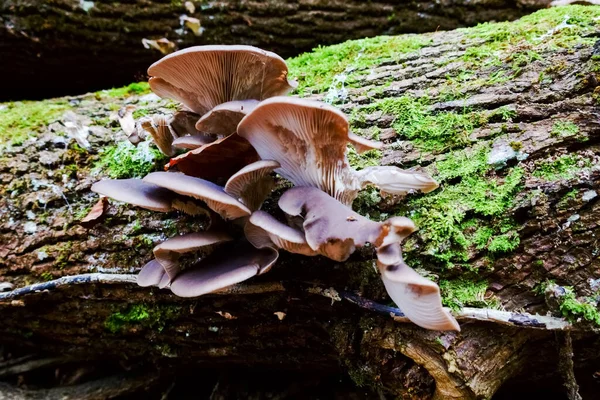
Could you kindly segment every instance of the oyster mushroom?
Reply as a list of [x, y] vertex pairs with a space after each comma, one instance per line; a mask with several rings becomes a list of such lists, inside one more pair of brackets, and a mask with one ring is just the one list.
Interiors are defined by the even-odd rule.
[[258, 210], [264, 201], [271, 192], [275, 185], [273, 180], [270, 175], [273, 170], [279, 167], [279, 163], [268, 160], [259, 160], [243, 168], [230, 177], [224, 188], [225, 192], [237, 199], [247, 206], [252, 211]]
[[156, 172], [146, 175], [142, 181], [156, 185], [182, 195], [192, 197], [196, 199], [204, 201], [210, 209], [221, 215], [225, 219], [235, 219], [250, 215], [251, 211], [246, 206], [227, 194], [222, 187], [208, 181], [179, 173], [167, 172]]
[[241, 100], [225, 102], [216, 106], [211, 110], [200, 118], [194, 126], [198, 131], [214, 135], [227, 136], [236, 132], [237, 126], [243, 117], [253, 110], [259, 104], [258, 100], [251, 99], [249, 100]]
[[150, 88], [158, 95], [179, 101], [189, 109], [200, 115], [205, 114], [220, 104], [232, 101], [253, 99], [259, 101], [269, 97], [286, 94], [296, 86], [287, 79], [288, 70], [284, 60], [276, 54], [250, 46], [238, 45], [208, 45], [191, 47], [168, 55], [151, 65], [148, 70]]
[[170, 288], [175, 295], [182, 297], [195, 297], [210, 293], [244, 281], [269, 269], [276, 262], [278, 255], [277, 251], [269, 248], [257, 249], [247, 243], [237, 243], [235, 248], [226, 248], [218, 250], [192, 267], [181, 272], [172, 282]]
[[152, 136], [156, 145], [162, 153], [170, 157], [175, 154], [175, 150], [173, 146], [173, 142], [178, 136], [171, 126], [171, 122], [172, 118], [164, 115], [158, 115], [158, 114], [151, 117], [144, 117], [139, 120], [138, 123], [141, 128]]
[[412, 171], [405, 171], [393, 166], [368, 167], [358, 172], [349, 166], [347, 155], [347, 143], [352, 143], [360, 151], [378, 146], [375, 142], [363, 140], [350, 133], [348, 122], [344, 114], [335, 108], [324, 103], [302, 99], [282, 97], [275, 97], [262, 102], [239, 123], [237, 133], [250, 142], [262, 159], [277, 161], [282, 166], [275, 171], [298, 186], [306, 186], [317, 187], [347, 205], [351, 205], [360, 189], [373, 184], [388, 193], [402, 195], [411, 190], [431, 191], [437, 188], [437, 183], [426, 174]]

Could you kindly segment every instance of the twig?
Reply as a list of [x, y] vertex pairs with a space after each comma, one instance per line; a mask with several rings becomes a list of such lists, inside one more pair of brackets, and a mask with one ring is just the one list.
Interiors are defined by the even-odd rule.
[[[571, 330], [576, 329], [569, 322], [561, 318], [503, 311], [491, 309], [469, 308], [464, 308], [454, 313], [457, 319], [465, 321], [483, 321], [518, 327], [548, 330]], [[52, 281], [35, 284], [4, 293], [0, 293], [0, 301], [15, 300], [25, 295], [54, 290], [60, 287], [85, 284], [135, 284], [137, 275], [92, 273], [87, 274], [63, 277]], [[337, 291], [331, 288], [325, 289], [313, 286], [306, 287], [306, 292], [338, 300], [336, 296], [357, 305], [361, 308], [392, 317], [396, 322], [409, 322], [400, 309], [380, 304], [348, 291]], [[247, 294], [254, 294], [286, 291], [284, 285], [279, 282], [256, 284], [242, 284], [234, 285], [224, 290], [213, 293], [218, 295]], [[332, 298], [332, 293], [337, 294]]]
[[566, 391], [567, 397], [568, 400], [583, 400], [579, 393], [579, 387], [575, 379], [573, 357], [573, 349], [571, 336], [569, 332], [556, 332], [556, 340], [558, 345], [559, 365], [559, 371], [563, 380], [563, 385]]

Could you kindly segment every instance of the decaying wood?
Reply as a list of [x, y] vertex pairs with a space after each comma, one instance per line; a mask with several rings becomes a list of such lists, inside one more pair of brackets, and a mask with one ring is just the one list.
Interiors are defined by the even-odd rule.
[[[568, 331], [572, 340], [573, 370], [600, 366], [600, 338], [590, 324], [566, 322], [536, 288], [547, 279], [572, 287], [578, 297], [592, 295], [594, 281], [600, 278], [597, 240], [600, 235], [600, 172], [596, 165], [564, 178], [541, 180], [532, 173], [536, 162], [563, 154], [581, 155], [598, 162], [600, 130], [597, 102], [598, 79], [592, 56], [597, 52], [589, 32], [582, 43], [537, 49], [539, 57], [523, 66], [511, 79], [497, 80], [498, 71], [511, 70], [510, 50], [501, 53], [497, 62], [473, 67], [464, 60], [469, 49], [492, 38], [478, 37], [462, 30], [424, 35], [430, 41], [421, 49], [369, 67], [338, 104], [347, 114], [380, 100], [427, 95], [435, 112], [464, 112], [466, 107], [491, 115], [511, 109], [510, 119], [491, 118], [471, 132], [464, 149], [486, 146], [490, 149], [515, 142], [527, 159], [507, 161], [512, 167], [518, 162], [525, 175], [514, 204], [505, 214], [515, 219], [521, 244], [514, 250], [489, 258], [483, 249], [470, 251], [464, 264], [480, 269], [479, 277], [488, 281], [488, 294], [499, 303], [496, 310], [465, 308], [457, 312], [461, 333], [427, 332], [403, 320], [400, 311], [391, 307], [372, 264], [373, 254], [366, 248], [341, 265], [324, 259], [284, 255], [274, 270], [228, 292], [183, 300], [160, 290], [136, 287], [132, 275], [151, 258], [151, 247], [170, 236], [204, 228], [207, 221], [176, 214], [158, 214], [111, 202], [104, 220], [88, 230], [77, 223], [98, 199], [88, 188], [104, 175], [91, 173], [101, 149], [125, 139], [110, 111], [120, 108], [90, 94], [69, 99], [80, 125], [87, 127], [89, 150], [75, 145], [75, 140], [55, 133], [65, 130], [60, 121], [42, 129], [36, 138], [4, 149], [0, 159], [0, 279], [16, 288], [0, 294], [0, 342], [10, 347], [93, 362], [102, 359], [152, 363], [158, 366], [193, 365], [213, 368], [239, 366], [331, 372], [341, 369], [366, 387], [375, 387], [382, 393], [410, 399], [444, 398], [469, 399], [489, 398], [506, 384], [526, 378], [529, 386], [560, 379], [566, 358], [557, 349], [555, 334]], [[448, 157], [450, 149], [426, 153], [394, 131], [394, 117], [379, 109], [354, 122], [354, 131], [368, 134], [376, 129], [387, 145], [381, 162], [406, 167], [431, 165]], [[149, 112], [170, 112], [169, 102], [146, 95], [133, 96], [125, 101]], [[473, 74], [458, 100], [447, 98], [448, 81], [467, 69]], [[429, 262], [423, 267], [445, 278], [468, 274], [466, 267], [444, 270]], [[577, 127], [577, 135], [552, 134], [557, 120], [570, 122]], [[502, 180], [507, 174], [501, 169], [485, 171], [487, 177]], [[455, 184], [461, 177], [445, 182], [443, 190]], [[551, 81], [540, 78], [541, 71], [552, 76]], [[378, 206], [386, 210], [386, 199]], [[425, 243], [416, 232], [417, 243]]]
[[[352, 0], [252, 1], [241, 0], [195, 1], [192, 12], [185, 1], [156, 1], [110, 2], [74, 0], [3, 0], [0, 5], [0, 53], [5, 61], [0, 68], [1, 75], [12, 77], [3, 86], [0, 99], [41, 98], [103, 89], [145, 79], [146, 68], [162, 55], [156, 49], [143, 47], [142, 39], [155, 40], [165, 38], [176, 47], [184, 48], [196, 44], [249, 44], [277, 52], [283, 56], [295, 55], [318, 46], [384, 34], [446, 30], [492, 20], [511, 20], [548, 5], [551, 0], [496, 0], [439, 2], [427, 0], [409, 2]], [[182, 16], [197, 18], [203, 27], [196, 33], [186, 26]]]

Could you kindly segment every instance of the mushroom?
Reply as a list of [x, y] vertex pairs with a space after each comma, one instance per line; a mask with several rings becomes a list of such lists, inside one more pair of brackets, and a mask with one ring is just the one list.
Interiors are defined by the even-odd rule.
[[158, 96], [174, 99], [182, 103], [188, 108], [198, 114], [203, 115], [220, 104], [236, 100], [261, 99], [286, 94], [296, 86], [287, 79], [288, 70], [284, 60], [276, 54], [250, 46], [240, 45], [208, 45], [191, 47], [168, 55], [151, 65], [148, 70], [150, 87]]
[[137, 206], [147, 209], [155, 211], [167, 212], [173, 210], [172, 203], [173, 194], [172, 192], [157, 185], [143, 181], [140, 179], [120, 179], [116, 180], [102, 180], [92, 185], [91, 190], [102, 195]]
[[369, 243], [377, 247], [389, 245], [391, 241], [400, 241], [415, 229], [414, 224], [409, 219], [396, 217], [382, 222], [372, 221], [362, 216], [329, 195], [314, 187], [295, 187], [288, 190], [281, 196], [278, 205], [287, 215], [304, 217], [303, 226], [307, 243], [316, 252], [336, 261], [346, 261], [357, 247], [362, 247]]
[[137, 284], [142, 287], [159, 286], [164, 276], [168, 276], [165, 270], [161, 264], [155, 259], [153, 259], [144, 266], [137, 276]]
[[187, 152], [170, 160], [166, 168], [170, 169], [176, 166], [178, 170], [188, 175], [213, 181], [220, 179], [227, 179], [240, 169], [249, 164], [259, 160], [259, 156], [249, 142], [236, 134], [225, 137]]
[[122, 129], [132, 144], [136, 145], [142, 140], [137, 133], [135, 121], [133, 117], [133, 112], [135, 111], [136, 107], [132, 105], [128, 105], [122, 108], [117, 112], [118, 121]]
[[[400, 308], [407, 318], [423, 328], [442, 331], [447, 330], [461, 331], [458, 323], [448, 310], [442, 307], [439, 287], [436, 283], [422, 276], [405, 264], [403, 260], [399, 260], [395, 265], [384, 265], [378, 261], [378, 265], [384, 285], [389, 296]], [[397, 253], [400, 253], [399, 249], [400, 245], [398, 243], [393, 246], [398, 248]]]
[[216, 212], [225, 219], [235, 219], [250, 215], [251, 211], [244, 205], [226, 193], [222, 187], [208, 181], [179, 173], [169, 172], [156, 172], [146, 175], [142, 181], [154, 184], [182, 195], [192, 197], [204, 201], [210, 209]]
[[174, 155], [175, 151], [173, 147], [173, 142], [178, 136], [172, 128], [170, 118], [166, 116], [157, 114], [150, 117], [144, 117], [139, 120], [139, 124], [141, 128], [150, 134], [153, 138], [156, 145], [162, 153], [170, 157]]
[[172, 282], [170, 288], [175, 295], [182, 297], [196, 297], [219, 290], [248, 279], [269, 269], [276, 262], [278, 255], [277, 251], [270, 248], [257, 249], [246, 243], [240, 242], [234, 249], [228, 248], [220, 249], [194, 266], [181, 272]]
[[349, 133], [348, 121], [342, 112], [327, 104], [310, 100], [282, 97], [275, 97], [262, 102], [239, 123], [237, 133], [251, 143], [262, 159], [278, 161], [282, 166], [275, 171], [298, 186], [310, 186], [319, 188], [347, 205], [351, 205], [359, 190], [369, 185], [375, 185], [385, 192], [401, 195], [411, 190], [431, 191], [437, 188], [437, 183], [426, 174], [412, 171], [405, 171], [393, 166], [368, 167], [358, 172], [350, 167], [346, 155], [348, 142], [352, 143], [359, 151], [380, 146], [375, 142], [361, 139]]
[[188, 111], [177, 111], [172, 117], [171, 126], [173, 130], [174, 130], [178, 137], [183, 137], [187, 135], [195, 136], [197, 135], [206, 136], [206, 142], [202, 144], [211, 142], [219, 138], [215, 135], [207, 134], [197, 130], [195, 126], [197, 122], [200, 117], [198, 114]]
[[275, 185], [273, 180], [270, 175], [272, 171], [280, 166], [279, 162], [267, 160], [259, 160], [243, 168], [229, 178], [224, 188], [225, 192], [237, 199], [247, 206], [252, 211], [258, 210], [264, 201], [271, 192]]
[[251, 99], [252, 100], [241, 100], [228, 102], [218, 105], [199, 119], [195, 125], [196, 129], [201, 132], [222, 136], [227, 136], [236, 132], [237, 126], [243, 117], [254, 109], [260, 101]]
[[191, 215], [208, 215], [208, 211], [200, 204], [195, 200], [181, 196], [169, 190], [154, 184], [146, 182], [140, 179], [110, 179], [100, 181], [91, 186], [91, 190], [102, 195], [106, 196], [118, 201], [122, 201], [133, 205], [154, 211], [167, 212], [175, 210], [181, 211]]
[[230, 236], [224, 233], [214, 232], [200, 232], [181, 235], [168, 239], [155, 247], [153, 251], [155, 258], [163, 268], [171, 281], [180, 273], [179, 257], [183, 254], [200, 250], [209, 251], [213, 250], [214, 245], [233, 240]]
[[267, 248], [282, 249], [288, 252], [310, 256], [319, 254], [309, 246], [302, 231], [299, 231], [280, 222], [264, 211], [255, 211], [248, 220], [244, 228], [245, 237], [251, 244], [257, 248]]

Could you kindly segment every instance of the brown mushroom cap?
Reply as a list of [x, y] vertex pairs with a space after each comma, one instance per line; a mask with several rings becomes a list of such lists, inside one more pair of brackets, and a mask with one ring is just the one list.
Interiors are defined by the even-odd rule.
[[276, 54], [250, 46], [238, 45], [209, 45], [191, 47], [168, 55], [151, 65], [148, 70], [150, 87], [157, 95], [177, 100], [196, 113], [203, 115], [218, 105], [229, 101], [250, 99], [261, 100], [269, 97], [287, 94], [295, 85], [287, 80], [288, 70], [284, 60]]
[[212, 137], [202, 134], [197, 134], [193, 135], [187, 135], [179, 137], [173, 141], [172, 146], [178, 148], [192, 150], [196, 149], [211, 143], [215, 141]]
[[149, 182], [182, 195], [189, 196], [204, 201], [210, 209], [216, 212], [226, 219], [234, 219], [250, 215], [251, 211], [247, 207], [224, 192], [223, 188], [211, 182], [179, 173], [167, 172], [155, 172], [149, 174], [142, 179], [146, 182]]
[[137, 276], [137, 284], [142, 287], [158, 286], [161, 281], [166, 273], [162, 265], [158, 261], [153, 259], [144, 266]]
[[176, 196], [173, 192], [154, 184], [138, 179], [119, 179], [117, 180], [103, 180], [92, 185], [91, 190], [102, 195], [137, 206], [147, 209], [155, 211], [167, 212], [172, 210], [172, 199]]
[[414, 323], [426, 329], [439, 330], [449, 330], [460, 331], [460, 327], [455, 319], [450, 312], [442, 307], [440, 292], [439, 288], [437, 284], [420, 275], [402, 261], [397, 264], [392, 266], [387, 266], [379, 265], [383, 282], [386, 289], [389, 295], [407, 317]]
[[244, 228], [244, 232], [247, 240], [253, 245], [258, 248], [274, 247], [285, 250], [289, 252], [309, 256], [317, 255], [317, 252], [310, 248], [304, 236], [304, 233], [286, 225], [280, 222], [266, 212], [260, 211], [255, 211], [247, 222]]
[[278, 162], [269, 160], [259, 160], [243, 168], [230, 177], [224, 188], [225, 192], [239, 200], [249, 208], [254, 211], [258, 209], [271, 192], [275, 185], [273, 180], [270, 175], [272, 171], [280, 166]]
[[342, 112], [331, 106], [324, 103], [303, 99], [283, 97], [275, 97], [262, 102], [239, 123], [237, 133], [250, 142], [262, 159], [276, 160], [282, 166], [275, 171], [298, 186], [310, 186], [319, 188], [347, 205], [351, 205], [360, 190], [368, 185], [375, 185], [387, 192], [397, 194], [404, 194], [409, 190], [431, 190], [437, 186], [433, 180], [425, 174], [406, 171], [390, 166], [369, 168], [357, 172], [349, 166], [347, 155], [347, 143], [351, 141], [359, 151], [379, 147], [376, 143], [359, 137], [350, 133], [347, 119]]
[[252, 100], [240, 100], [223, 103], [218, 105], [200, 118], [195, 125], [196, 129], [201, 132], [222, 136], [227, 136], [235, 132], [239, 123], [243, 117], [254, 109], [260, 101], [251, 99]]
[[188, 175], [209, 180], [223, 179], [227, 179], [242, 168], [249, 164], [259, 160], [259, 156], [249, 142], [236, 134], [230, 135], [171, 159], [168, 165], [169, 169], [176, 166], [178, 170]]
[[180, 273], [179, 259], [182, 254], [196, 251], [204, 248], [209, 252], [217, 244], [232, 240], [230, 236], [224, 233], [216, 232], [197, 232], [178, 236], [168, 239], [155, 247], [153, 250], [156, 260], [160, 263], [171, 280], [175, 278]]
[[196, 297], [219, 290], [246, 280], [256, 275], [262, 270], [268, 269], [277, 260], [277, 252], [272, 249], [257, 249], [249, 245], [245, 245], [232, 250], [220, 251], [201, 261], [195, 266], [182, 272], [171, 284], [171, 291], [176, 295], [182, 297]]

